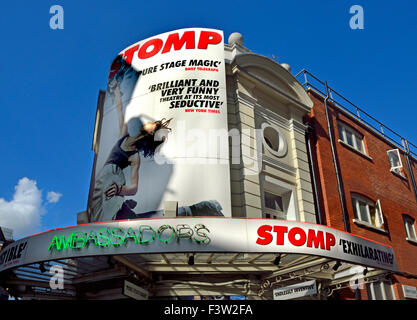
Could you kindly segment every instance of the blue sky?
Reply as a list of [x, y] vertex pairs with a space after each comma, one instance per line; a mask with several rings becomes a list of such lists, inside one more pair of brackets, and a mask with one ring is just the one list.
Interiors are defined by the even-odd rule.
[[[206, 27], [224, 30], [226, 40], [231, 33], [237, 31], [243, 34], [245, 46], [255, 52], [269, 57], [276, 56], [278, 63], [289, 63], [294, 74], [305, 67], [378, 119], [417, 145], [416, 124], [417, 58], [417, 3], [413, 1], [291, 1], [191, 1], [55, 1], [9, 1], [0, 5], [1, 58], [0, 99], [1, 110], [0, 125], [0, 163], [1, 167], [0, 198], [0, 226], [10, 220], [12, 214], [21, 215], [30, 212], [36, 218], [24, 229], [14, 234], [17, 238], [39, 231], [76, 224], [76, 212], [85, 210], [93, 159], [91, 146], [98, 90], [105, 87], [109, 63], [116, 54], [127, 46], [147, 37], [168, 31], [186, 27]], [[64, 30], [53, 30], [48, 26], [51, 15], [48, 11], [52, 5], [61, 5], [64, 10]], [[357, 4], [364, 8], [364, 30], [353, 30], [349, 27], [350, 7]], [[23, 200], [28, 198], [27, 207], [19, 207]]]

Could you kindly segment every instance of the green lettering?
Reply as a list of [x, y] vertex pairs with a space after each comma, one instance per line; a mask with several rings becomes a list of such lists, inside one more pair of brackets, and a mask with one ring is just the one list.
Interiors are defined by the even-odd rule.
[[132, 228], [128, 228], [128, 229], [123, 239], [123, 243], [127, 242], [125, 241], [129, 239], [134, 239], [134, 242], [137, 243], [138, 243], [138, 240], [134, 231]]
[[[54, 246], [57, 250], [60, 250], [61, 246], [58, 238], [55, 234], [52, 240], [48, 249], [49, 252]], [[59, 242], [59, 246], [58, 248], [58, 244]]]
[[86, 245], [88, 245], [90, 241], [94, 241], [94, 245], [96, 245], [97, 247], [98, 243], [97, 236], [94, 230], [91, 230], [86, 240], [85, 246]]
[[48, 250], [52, 250], [54, 246], [59, 252], [62, 249], [66, 249], [70, 247], [71, 247], [72, 240], [74, 236], [74, 233], [71, 233], [67, 240], [64, 235], [61, 235], [59, 238], [56, 234], [53, 238], [50, 245]]
[[115, 230], [119, 232], [123, 232], [124, 231], [120, 228], [116, 227], [111, 230], [111, 236], [115, 237], [120, 239], [120, 241], [115, 243], [116, 242], [113, 242], [110, 238], [111, 243], [116, 246], [122, 244], [124, 239], [122, 235], [116, 234], [114, 232]]
[[[175, 237], [176, 232], [175, 232], [174, 228], [169, 225], [162, 225], [158, 230], [157, 234], [157, 238], [162, 242], [168, 243], [174, 237]], [[160, 237], [166, 229], [171, 229], [171, 234], [169, 238], [167, 239], [161, 239], [161, 237]]]
[[[97, 242], [99, 246], [104, 247], [108, 245], [110, 241], [110, 238], [106, 235], [108, 232], [107, 228], [104, 228], [100, 229], [98, 233], [98, 237], [103, 238], [107, 241], [104, 244], [97, 239]], [[104, 232], [105, 234], [102, 233]]]
[[199, 244], [205, 244], [210, 242], [210, 240], [206, 232], [202, 232], [202, 230], [206, 230], [208, 233], [210, 232], [203, 224], [199, 224], [195, 226], [195, 234], [199, 237], [194, 237], [194, 240]]
[[[150, 226], [145, 225], [141, 225], [140, 227], [139, 225], [139, 242], [140, 244], [144, 244], [149, 242], [153, 240], [155, 236], [155, 232], [153, 228]], [[149, 239], [145, 240], [143, 240], [144, 236], [145, 230], [150, 230], [152, 231], [152, 235]]]
[[186, 224], [181, 224], [183, 225], [177, 225], [176, 231], [177, 233], [177, 241], [180, 242], [180, 239], [188, 239], [191, 241], [192, 241], [192, 237], [194, 233], [190, 226]]
[[[71, 248], [75, 249], [79, 249], [85, 246], [86, 242], [86, 233], [82, 232], [76, 232], [71, 235], [73, 236], [71, 244]], [[77, 246], [77, 243], [81, 243], [79, 244]], [[80, 235], [81, 235], [81, 237], [77, 236]]]

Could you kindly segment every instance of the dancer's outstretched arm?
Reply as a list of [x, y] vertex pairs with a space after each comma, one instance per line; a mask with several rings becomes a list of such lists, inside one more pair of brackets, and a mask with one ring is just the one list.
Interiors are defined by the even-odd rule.
[[124, 120], [123, 106], [122, 101], [120, 90], [118, 85], [117, 80], [114, 79], [115, 83], [114, 94], [115, 95], [116, 109], [118, 117], [119, 131], [119, 139], [124, 136], [128, 134], [128, 131], [127, 126]]
[[140, 165], [140, 157], [138, 153], [136, 153], [129, 158], [130, 163], [131, 170], [130, 168], [131, 181], [131, 185], [119, 185], [114, 182], [106, 189], [105, 193], [107, 199], [109, 199], [116, 195], [121, 196], [132, 196], [136, 194], [138, 189], [139, 177], [138, 173]]
[[129, 160], [131, 164], [130, 165], [130, 169], [131, 183], [129, 186], [125, 185], [121, 187], [120, 195], [125, 196], [132, 196], [136, 194], [138, 189], [139, 179], [139, 175], [138, 173], [140, 165], [140, 157], [139, 153], [135, 153], [137, 154], [132, 155]]

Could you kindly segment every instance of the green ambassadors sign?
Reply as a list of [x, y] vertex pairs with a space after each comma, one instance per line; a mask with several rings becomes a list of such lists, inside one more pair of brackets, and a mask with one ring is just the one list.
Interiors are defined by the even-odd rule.
[[87, 232], [81, 231], [75, 231], [66, 236], [55, 234], [50, 242], [48, 250], [56, 250], [58, 251], [72, 249], [81, 249], [87, 246], [105, 247], [126, 245], [132, 243], [139, 245], [146, 245], [155, 242], [167, 244], [174, 242], [187, 241], [199, 244], [207, 244], [211, 241], [208, 235], [211, 232], [202, 224], [196, 224], [193, 228], [186, 224], [182, 224], [174, 226], [165, 224], [157, 228], [147, 225], [140, 225], [136, 228], [129, 227], [128, 229], [123, 229], [119, 227], [110, 228], [106, 227], [96, 230], [93, 229]]

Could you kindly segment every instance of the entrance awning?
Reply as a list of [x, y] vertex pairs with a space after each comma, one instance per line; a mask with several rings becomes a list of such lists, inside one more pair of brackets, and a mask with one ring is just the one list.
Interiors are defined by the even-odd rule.
[[[367, 277], [384, 273], [397, 272], [398, 268], [392, 247], [325, 226], [286, 220], [211, 217], [171, 218], [124, 220], [80, 225], [52, 230], [19, 240], [5, 247], [0, 253], [0, 284], [12, 288], [17, 295], [29, 297], [84, 298], [88, 299], [103, 298], [122, 298], [123, 282], [127, 280], [149, 291], [149, 297], [162, 297], [204, 295], [231, 295], [246, 296], [255, 299], [272, 299], [272, 288], [312, 279], [317, 280], [320, 299], [361, 273], [366, 266], [368, 272]], [[50, 284], [51, 277], [59, 277], [61, 271], [64, 277], [64, 289], [55, 289]]]
[[[341, 263], [337, 260], [317, 256], [296, 254], [234, 253], [166, 253], [162, 254], [139, 254], [87, 257], [49, 261], [13, 268], [3, 275], [3, 283], [10, 293], [16, 296], [28, 299], [120, 299], [127, 298], [123, 293], [123, 281], [128, 280], [147, 290], [150, 298], [197, 296], [245, 296], [249, 299], [273, 299], [273, 289], [315, 279], [318, 285], [318, 293], [313, 299], [325, 299], [336, 290], [351, 286], [358, 278], [361, 283], [375, 281], [390, 272], [379, 269], [367, 268], [368, 272], [364, 277], [362, 272], [365, 267], [348, 263]], [[58, 283], [55, 277], [62, 269], [63, 287], [52, 289], [50, 282]], [[194, 265], [189, 264], [190, 255], [194, 255]]]

